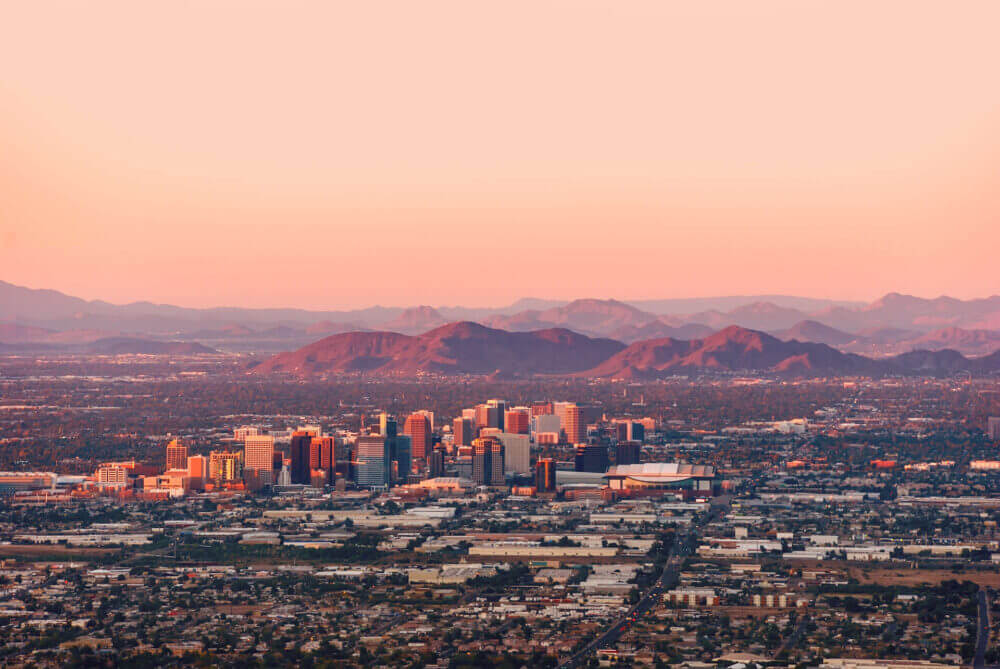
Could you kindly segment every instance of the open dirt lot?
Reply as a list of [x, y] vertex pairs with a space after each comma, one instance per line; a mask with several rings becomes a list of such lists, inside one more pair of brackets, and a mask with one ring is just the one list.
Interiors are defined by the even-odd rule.
[[0, 545], [0, 558], [34, 559], [43, 560], [63, 560], [67, 559], [82, 560], [93, 559], [119, 550], [116, 549], [76, 547], [61, 545], [38, 544], [36, 545]]
[[856, 579], [862, 584], [897, 585], [911, 586], [925, 584], [937, 584], [946, 580], [969, 581], [992, 588], [1000, 588], [1000, 570], [995, 569], [987, 571], [966, 570], [961, 572], [956, 572], [949, 570], [893, 569], [873, 569], [867, 570], [852, 566], [848, 571], [850, 576]]

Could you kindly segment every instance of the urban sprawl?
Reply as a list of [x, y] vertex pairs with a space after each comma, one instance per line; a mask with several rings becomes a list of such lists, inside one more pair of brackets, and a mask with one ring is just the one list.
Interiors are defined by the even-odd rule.
[[815, 379], [803, 381], [734, 377], [700, 381], [509, 383], [467, 380], [365, 381], [349, 384], [273, 381], [274, 387], [216, 383], [196, 370], [140, 375], [13, 376], [5, 378], [0, 406], [0, 493], [0, 656], [5, 666], [274, 666], [548, 667], [601, 666], [916, 668], [983, 666], [1000, 662], [993, 620], [1000, 577], [1000, 385], [984, 379]]

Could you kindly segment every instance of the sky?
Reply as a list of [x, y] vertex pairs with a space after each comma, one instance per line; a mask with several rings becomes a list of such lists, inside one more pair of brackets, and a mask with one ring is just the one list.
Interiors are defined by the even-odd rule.
[[193, 306], [344, 308], [375, 304], [502, 305], [520, 297], [636, 299], [777, 293], [869, 301], [889, 291], [968, 298], [1000, 293], [1000, 88], [998, 82], [1000, 2], [845, 1], [591, 2], [587, 0], [338, 2], [48, 1], [0, 4], [0, 280], [116, 302], [147, 300]]

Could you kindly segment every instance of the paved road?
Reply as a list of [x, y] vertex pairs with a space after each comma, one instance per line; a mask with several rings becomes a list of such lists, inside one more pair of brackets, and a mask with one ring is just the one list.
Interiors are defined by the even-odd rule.
[[973, 669], [984, 669], [985, 665], [985, 654], [989, 646], [990, 628], [990, 622], [988, 598], [988, 589], [982, 588], [977, 592], [978, 604], [978, 614], [977, 637], [976, 647], [973, 665]]
[[790, 648], [794, 647], [798, 642], [800, 638], [804, 633], [809, 621], [807, 617], [803, 617], [796, 626], [775, 653], [773, 657], [776, 659], [781, 656], [781, 654]]
[[713, 508], [697, 525], [693, 524], [678, 535], [659, 578], [637, 603], [588, 645], [559, 665], [559, 669], [569, 669], [577, 666], [588, 658], [595, 650], [616, 644], [622, 635], [628, 631], [632, 624], [650, 611], [656, 604], [663, 593], [674, 588], [679, 580], [679, 570], [685, 558], [692, 553], [697, 544], [697, 531], [717, 516], [720, 508]]

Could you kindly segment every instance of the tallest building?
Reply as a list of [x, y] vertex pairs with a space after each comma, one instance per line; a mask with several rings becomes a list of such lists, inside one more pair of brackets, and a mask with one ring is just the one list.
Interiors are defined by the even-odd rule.
[[430, 419], [425, 414], [415, 413], [407, 417], [404, 424], [403, 433], [411, 438], [411, 456], [415, 459], [426, 459], [427, 455], [430, 451], [432, 444], [432, 433]]

